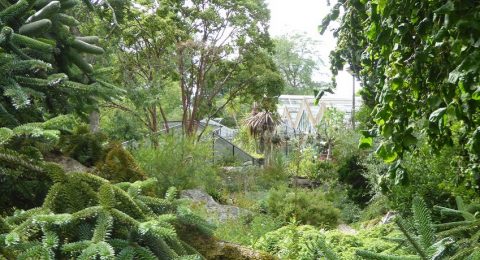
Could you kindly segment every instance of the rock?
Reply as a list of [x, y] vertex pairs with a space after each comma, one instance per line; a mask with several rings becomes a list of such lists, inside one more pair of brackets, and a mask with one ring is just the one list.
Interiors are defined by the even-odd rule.
[[215, 237], [211, 237], [201, 236], [189, 234], [188, 236], [183, 239], [186, 242], [191, 245], [201, 253], [206, 259], [213, 260], [274, 260], [279, 259], [268, 254], [264, 252], [258, 251], [248, 247], [241, 245], [229, 242], [219, 240]]
[[90, 168], [85, 166], [79, 162], [72, 158], [61, 155], [57, 156], [50, 155], [45, 157], [45, 160], [59, 164], [65, 171], [66, 172], [92, 172], [94, 168]]
[[183, 198], [189, 199], [196, 203], [200, 203], [204, 204], [208, 213], [213, 213], [218, 217], [218, 221], [223, 222], [227, 221], [229, 219], [235, 219], [241, 216], [249, 213], [249, 211], [235, 206], [227, 205], [223, 205], [214, 200], [210, 195], [203, 191], [199, 189], [191, 189], [189, 190], [185, 190], [181, 192], [180, 197]]
[[244, 170], [244, 167], [239, 166], [235, 167], [231, 166], [225, 166], [227, 167], [222, 167], [222, 170], [227, 173], [236, 172], [240, 172]]
[[357, 231], [351, 227], [345, 224], [340, 224], [337, 228], [341, 233], [349, 235], [355, 235], [359, 232]]
[[244, 162], [242, 165], [245, 166], [252, 166], [253, 164], [253, 162], [249, 160], [249, 161]]
[[396, 216], [396, 212], [392, 211], [391, 211], [387, 212], [387, 213], [384, 217], [383, 216], [380, 222], [382, 224], [387, 224], [392, 222]]
[[320, 183], [316, 181], [309, 180], [308, 178], [296, 176], [295, 177], [291, 177], [290, 180], [289, 187], [311, 188], [316, 188], [320, 186]]
[[223, 241], [219, 241], [217, 244], [217, 255], [212, 255], [207, 259], [230, 260], [274, 260], [274, 257], [262, 252], [259, 252], [245, 246], [228, 242]]

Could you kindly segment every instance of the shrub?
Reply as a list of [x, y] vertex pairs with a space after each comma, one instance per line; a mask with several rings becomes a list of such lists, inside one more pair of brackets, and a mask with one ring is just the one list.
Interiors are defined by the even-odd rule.
[[111, 143], [107, 149], [106, 148], [106, 153], [102, 161], [97, 165], [97, 169], [95, 173], [100, 176], [109, 180], [114, 183], [123, 182], [134, 182], [138, 180], [146, 180], [146, 175], [139, 168], [132, 155], [128, 151], [124, 149], [120, 143]]
[[92, 133], [89, 129], [88, 125], [83, 124], [78, 126], [71, 134], [66, 134], [61, 137], [59, 146], [60, 145], [62, 152], [68, 156], [73, 158], [78, 161], [84, 165], [89, 167], [93, 166], [103, 158], [104, 154], [104, 149], [103, 144], [107, 139], [105, 135], [100, 132]]
[[377, 195], [372, 199], [362, 211], [359, 217], [361, 221], [368, 221], [385, 215], [389, 210], [389, 202], [387, 196]]
[[205, 142], [200, 142], [194, 143], [193, 140], [173, 135], [167, 135], [160, 138], [160, 144], [158, 149], [150, 148], [141, 148], [133, 152], [135, 158], [142, 170], [150, 177], [155, 177], [160, 180], [160, 184], [157, 188], [159, 193], [163, 194], [169, 187], [174, 186], [180, 189], [201, 188], [206, 190], [218, 187], [219, 183], [219, 179], [217, 173], [218, 169], [212, 164], [212, 158], [211, 143]]
[[271, 216], [264, 214], [256, 214], [254, 215], [249, 215], [243, 216], [238, 219], [232, 219], [218, 225], [215, 231], [215, 236], [222, 240], [228, 241], [245, 245], [250, 246], [255, 244], [261, 237], [267, 233], [275, 230], [281, 227], [282, 222], [271, 217]]
[[363, 207], [370, 200], [372, 196], [370, 190], [367, 179], [363, 175], [366, 169], [361, 163], [359, 156], [353, 156], [346, 159], [343, 163], [338, 170], [338, 178], [339, 182], [347, 185], [348, 197], [353, 201], [359, 205]]
[[346, 234], [338, 230], [333, 230], [325, 232], [325, 242], [332, 246], [331, 248], [339, 257], [339, 259], [358, 259], [355, 253], [359, 250], [366, 250], [378, 253], [396, 252], [394, 253], [399, 256], [405, 255], [409, 255], [409, 251], [405, 249], [398, 249], [398, 244], [394, 241], [400, 236], [400, 232], [397, 231], [394, 224], [387, 224], [383, 225], [378, 225], [371, 228], [358, 230], [356, 234]]
[[312, 226], [308, 225], [297, 225], [293, 223], [268, 233], [261, 238], [254, 245], [255, 248], [265, 251], [276, 256], [281, 259], [303, 260], [318, 259], [324, 259], [325, 255], [330, 260], [338, 259], [335, 254], [331, 251], [329, 247], [324, 241], [324, 235], [319, 230]]
[[269, 194], [266, 200], [265, 206], [268, 212], [274, 216], [279, 218], [286, 222], [293, 218], [295, 218], [299, 223], [318, 226], [328, 228], [333, 228], [338, 224], [338, 220], [340, 216], [340, 211], [332, 205], [332, 203], [328, 201], [323, 193], [319, 191], [298, 190], [283, 188], [269, 190]]

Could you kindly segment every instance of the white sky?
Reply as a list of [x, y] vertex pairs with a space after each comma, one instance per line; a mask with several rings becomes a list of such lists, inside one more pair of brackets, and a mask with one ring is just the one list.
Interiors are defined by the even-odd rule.
[[[324, 16], [327, 15], [332, 5], [327, 6], [327, 0], [297, 0], [293, 1], [287, 0], [266, 0], [271, 12], [270, 33], [273, 37], [297, 32], [301, 33], [305, 33], [311, 38], [315, 39], [321, 43], [318, 47], [318, 51], [326, 65], [321, 71], [315, 74], [326, 74], [331, 75], [329, 68], [329, 61], [328, 57], [330, 52], [335, 48], [336, 42], [329, 28], [322, 36], [317, 30]], [[346, 72], [341, 71], [337, 77], [337, 88], [334, 96], [343, 97], [352, 97], [352, 76]], [[324, 77], [318, 76], [318, 79], [326, 81], [330, 80], [330, 76]], [[356, 87], [358, 90], [359, 86], [357, 81]], [[336, 1], [331, 1], [332, 4]]]

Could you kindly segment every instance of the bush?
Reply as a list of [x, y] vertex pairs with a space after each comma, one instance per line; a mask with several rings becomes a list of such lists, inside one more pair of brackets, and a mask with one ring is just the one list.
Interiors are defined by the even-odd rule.
[[[326, 259], [359, 259], [355, 254], [357, 250], [367, 250], [378, 253], [382, 252], [387, 253], [395, 251], [395, 255], [409, 255], [409, 251], [402, 249], [398, 249], [398, 244], [391, 241], [394, 238], [398, 238], [401, 233], [396, 230], [394, 224], [379, 225], [369, 229], [362, 229], [356, 233], [348, 234], [335, 230], [324, 231], [308, 225], [304, 225], [298, 226], [294, 224], [289, 224], [262, 237], [253, 247], [274, 254], [281, 259], [325, 259], [325, 254], [328, 253], [335, 256]], [[393, 238], [389, 240], [384, 238]]]
[[249, 215], [243, 216], [238, 219], [232, 219], [218, 225], [215, 231], [215, 236], [222, 240], [228, 241], [245, 245], [250, 246], [255, 244], [261, 237], [267, 233], [275, 230], [281, 227], [282, 222], [271, 217], [271, 216], [263, 214], [256, 214], [254, 215]]
[[360, 206], [364, 207], [369, 200], [370, 200], [372, 196], [370, 190], [367, 179], [363, 175], [366, 169], [361, 163], [359, 156], [353, 156], [346, 159], [343, 163], [338, 170], [338, 178], [339, 182], [347, 185], [347, 193], [349, 198]]
[[286, 222], [290, 221], [290, 219], [295, 218], [299, 223], [328, 228], [334, 228], [338, 223], [340, 215], [340, 211], [332, 205], [332, 203], [328, 201], [323, 193], [319, 191], [298, 190], [283, 188], [271, 189], [265, 203], [266, 210], [275, 217], [279, 218]]
[[359, 258], [355, 255], [357, 250], [366, 250], [378, 253], [385, 252], [383, 253], [395, 252], [396, 255], [409, 255], [410, 253], [406, 250], [398, 249], [398, 243], [394, 242], [395, 238], [400, 237], [401, 233], [397, 231], [394, 224], [387, 224], [383, 225], [378, 225], [368, 229], [362, 228], [355, 234], [346, 234], [338, 230], [333, 230], [325, 232], [325, 239], [328, 244], [334, 246], [331, 248], [339, 257], [339, 259], [357, 259]]
[[124, 149], [120, 143], [111, 143], [106, 150], [106, 154], [102, 161], [97, 165], [97, 169], [95, 173], [100, 176], [111, 181], [112, 183], [125, 182], [134, 182], [140, 180], [146, 180], [146, 175], [139, 168], [132, 155], [128, 151]]
[[157, 187], [159, 194], [163, 194], [169, 187], [174, 186], [180, 189], [202, 188], [206, 190], [219, 188], [219, 178], [217, 174], [218, 170], [212, 163], [212, 158], [211, 143], [207, 142], [199, 142], [195, 143], [190, 139], [181, 137], [174, 135], [167, 135], [160, 138], [160, 144], [158, 149], [152, 148], [143, 148], [133, 151], [134, 156], [140, 167], [148, 176], [157, 178], [160, 182], [158, 187]]
[[360, 221], [368, 221], [385, 215], [389, 210], [389, 202], [387, 196], [377, 195], [372, 199], [362, 211], [359, 217], [360, 217]]
[[108, 139], [102, 132], [92, 133], [89, 129], [89, 125], [83, 124], [78, 126], [71, 134], [62, 135], [60, 142], [60, 146], [63, 153], [70, 157], [71, 157], [84, 165], [89, 167], [93, 166], [103, 158], [104, 154], [104, 150], [103, 143]]
[[[419, 148], [414, 152], [405, 154], [402, 164], [408, 176], [407, 183], [403, 184], [395, 184], [395, 180], [390, 178], [386, 171], [386, 167], [372, 166], [366, 168], [373, 169], [365, 174], [372, 186], [376, 190], [382, 190], [383, 194], [387, 195], [389, 200], [389, 206], [404, 215], [409, 213], [411, 207], [413, 198], [417, 195], [423, 197], [428, 205], [439, 205], [449, 207], [455, 207], [455, 196], [463, 196], [467, 202], [479, 197], [471, 187], [470, 189], [465, 181], [466, 177], [462, 175], [462, 161], [459, 154], [462, 152], [450, 147], [446, 147], [433, 153], [426, 143], [420, 143]], [[441, 217], [434, 212], [435, 217]]]
[[309, 225], [302, 225], [298, 226], [294, 223], [293, 223], [266, 234], [254, 244], [254, 247], [274, 255], [281, 259], [304, 260], [316, 259], [320, 257], [312, 247], [312, 243], [318, 240], [323, 240], [324, 238], [321, 232], [314, 227]]

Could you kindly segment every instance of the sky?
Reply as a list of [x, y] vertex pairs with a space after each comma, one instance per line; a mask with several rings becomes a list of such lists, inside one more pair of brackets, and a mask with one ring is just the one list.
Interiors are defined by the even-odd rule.
[[[320, 42], [320, 44], [317, 49], [322, 59], [327, 65], [321, 71], [317, 72], [318, 75], [316, 80], [330, 81], [329, 59], [328, 58], [329, 54], [335, 47], [336, 41], [329, 28], [322, 36], [317, 30], [324, 16], [328, 14], [331, 7], [327, 5], [327, 0], [297, 0], [293, 1], [287, 0], [265, 0], [271, 12], [270, 33], [273, 37], [287, 34], [300, 33], [305, 33], [311, 38]], [[352, 97], [352, 76], [346, 72], [339, 72], [337, 79], [337, 87], [334, 96], [341, 97]], [[359, 87], [358, 81], [355, 88]], [[319, 76], [323, 74], [326, 76]]]

